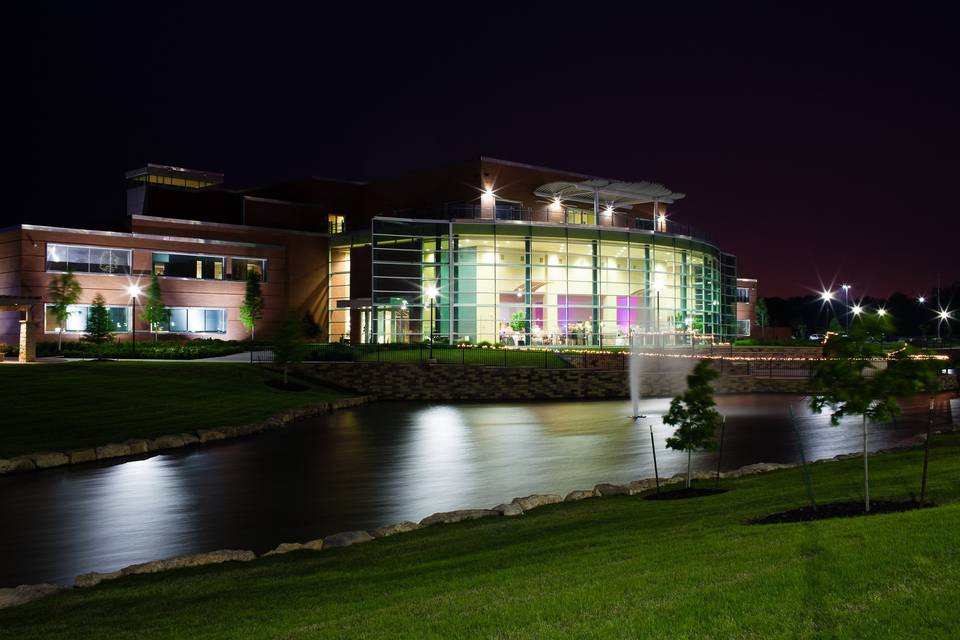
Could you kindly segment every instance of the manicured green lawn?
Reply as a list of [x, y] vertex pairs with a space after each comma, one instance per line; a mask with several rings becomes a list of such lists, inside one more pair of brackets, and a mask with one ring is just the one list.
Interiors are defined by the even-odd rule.
[[343, 394], [315, 385], [308, 391], [294, 392], [276, 390], [264, 384], [264, 380], [277, 374], [243, 363], [114, 362], [108, 361], [25, 366], [0, 365], [0, 387], [3, 391], [3, 417], [0, 421], [0, 458], [40, 451], [57, 451], [122, 441], [131, 438], [147, 438], [211, 427], [237, 425], [263, 419], [286, 409], [305, 406], [339, 397]]
[[[0, 613], [0, 638], [582, 638], [960, 638], [960, 543], [960, 437], [942, 436], [931, 454], [931, 496], [943, 506], [904, 513], [796, 524], [747, 526], [746, 519], [804, 503], [804, 491], [799, 468], [727, 482], [727, 494], [681, 501], [646, 501], [638, 497], [605, 498], [545, 507], [518, 518], [497, 518], [435, 527], [345, 549], [295, 553], [256, 562], [129, 577], [88, 590], [75, 590]], [[873, 457], [872, 472], [874, 497], [903, 498], [918, 490], [921, 453], [914, 451]], [[860, 498], [861, 461], [848, 460], [813, 466], [812, 477], [820, 502]]]

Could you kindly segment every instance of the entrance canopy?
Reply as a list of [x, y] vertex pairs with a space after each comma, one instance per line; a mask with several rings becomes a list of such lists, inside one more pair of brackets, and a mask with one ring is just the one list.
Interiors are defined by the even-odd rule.
[[21, 310], [29, 310], [30, 307], [41, 302], [41, 298], [37, 297], [7, 296], [5, 295], [0, 295], [0, 310], [4, 311]]
[[683, 198], [685, 194], [673, 192], [659, 183], [645, 182], [619, 182], [600, 179], [593, 179], [579, 182], [551, 182], [538, 187], [534, 192], [538, 197], [590, 204], [601, 202], [614, 207], [627, 207], [639, 204], [656, 202], [669, 204]]

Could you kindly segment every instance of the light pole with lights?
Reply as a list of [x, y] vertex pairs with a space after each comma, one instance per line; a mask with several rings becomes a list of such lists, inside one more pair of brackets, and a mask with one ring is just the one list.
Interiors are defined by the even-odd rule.
[[846, 283], [843, 283], [842, 287], [844, 294], [845, 326], [845, 331], [849, 334], [849, 321], [848, 300], [848, 296], [851, 285]]
[[430, 300], [430, 342], [429, 359], [433, 361], [433, 329], [435, 301], [439, 294], [439, 289], [435, 286], [431, 285], [424, 289], [424, 295]]
[[131, 318], [130, 323], [132, 334], [132, 355], [136, 357], [136, 306], [137, 298], [142, 292], [141, 288], [137, 285], [128, 285], [126, 288], [127, 293], [131, 296]]

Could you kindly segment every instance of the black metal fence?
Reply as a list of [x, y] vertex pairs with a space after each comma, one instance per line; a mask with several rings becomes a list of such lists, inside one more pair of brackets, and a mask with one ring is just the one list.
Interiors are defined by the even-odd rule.
[[[629, 370], [630, 353], [625, 350], [503, 348], [472, 346], [435, 345], [431, 350], [430, 344], [370, 344], [354, 345], [334, 343], [309, 345], [302, 359], [309, 362], [382, 362], [450, 364], [501, 367], [525, 367], [545, 369], [573, 368], [599, 370]], [[692, 359], [712, 357], [721, 373], [772, 378], [809, 378], [813, 362], [808, 361], [746, 360], [724, 356], [725, 351], [700, 347], [644, 351], [643, 374], [688, 371]], [[269, 350], [250, 351], [250, 363], [273, 363], [273, 353]]]

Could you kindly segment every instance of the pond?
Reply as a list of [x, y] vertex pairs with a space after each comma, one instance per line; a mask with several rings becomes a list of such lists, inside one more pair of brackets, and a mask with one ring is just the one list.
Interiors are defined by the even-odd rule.
[[[406, 519], [417, 521], [432, 512], [493, 505], [533, 493], [565, 493], [604, 482], [622, 482], [654, 475], [649, 426], [653, 425], [660, 474], [665, 477], [685, 470], [684, 455], [664, 449], [664, 439], [672, 432], [658, 421], [670, 400], [644, 399], [640, 408], [650, 419], [633, 422], [628, 401], [479, 404], [376, 403], [323, 416], [280, 431], [113, 464], [92, 464], [0, 478], [0, 586], [51, 581], [69, 584], [77, 573], [112, 570], [143, 561], [224, 548], [252, 549], [261, 554], [282, 542], [306, 541], [343, 530], [368, 529]], [[727, 417], [722, 468], [729, 469], [757, 462], [792, 462], [800, 459], [787, 411], [788, 404], [795, 407], [807, 459], [820, 459], [860, 450], [859, 424], [831, 427], [827, 416], [811, 416], [804, 397], [788, 395], [735, 395], [718, 397], [719, 409]], [[895, 424], [874, 426], [870, 443], [874, 450], [902, 444], [925, 429], [926, 403], [919, 397], [905, 404], [905, 412]], [[694, 470], [715, 470], [717, 452], [695, 453]]]

